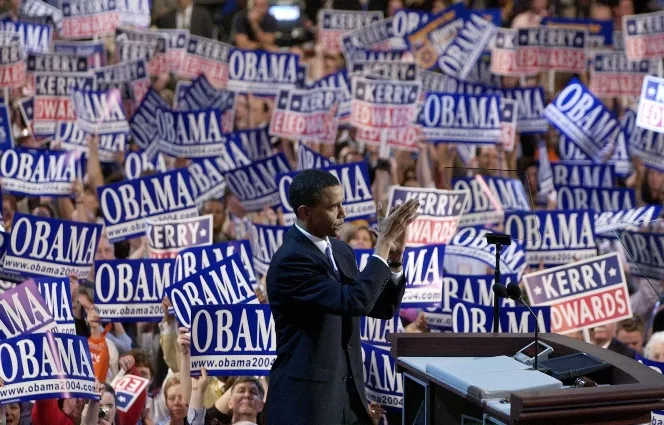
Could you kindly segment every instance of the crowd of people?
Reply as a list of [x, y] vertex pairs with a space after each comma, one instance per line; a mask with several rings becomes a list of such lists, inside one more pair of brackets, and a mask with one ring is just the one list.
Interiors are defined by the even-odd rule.
[[[8, 404], [0, 408], [0, 424], [69, 425], [132, 425], [269, 424], [262, 414], [269, 377], [241, 376], [228, 377], [190, 376], [190, 330], [179, 326], [167, 297], [163, 301], [164, 316], [162, 322], [107, 322], [96, 312], [92, 285], [71, 277], [72, 304], [77, 334], [88, 338], [96, 378], [102, 385], [100, 402], [74, 398]], [[516, 134], [516, 147], [508, 152], [500, 145], [473, 148], [471, 157], [462, 157], [454, 144], [419, 142], [417, 152], [394, 150], [389, 158], [384, 157], [377, 146], [356, 142], [354, 127], [340, 128], [335, 144], [307, 143], [308, 147], [339, 164], [367, 161], [374, 201], [387, 206], [390, 186], [450, 189], [453, 178], [471, 173], [519, 179], [528, 193], [538, 194], [538, 168], [542, 153], [537, 144], [544, 140], [549, 162], [560, 161], [559, 134], [553, 129], [541, 136]], [[269, 12], [269, 0], [228, 1], [222, 5], [197, 3], [193, 0], [152, 0], [152, 28], [189, 30], [191, 34], [226, 41], [241, 49], [291, 52], [300, 55], [300, 63], [308, 64], [308, 80], [313, 81], [346, 68], [344, 54], [324, 50], [318, 41], [317, 16], [320, 9], [381, 10], [387, 18], [402, 8], [437, 13], [450, 5], [444, 0], [326, 1], [308, 0], [300, 6], [302, 29], [308, 36], [288, 47], [280, 46], [279, 22]], [[2, 216], [5, 232], [11, 232], [14, 214], [20, 212], [45, 217], [91, 223], [104, 223], [97, 192], [99, 187], [125, 179], [125, 153], [118, 153], [115, 163], [102, 163], [99, 158], [99, 139], [90, 136], [87, 146], [87, 178], [74, 183], [71, 197], [21, 196], [2, 194]], [[589, 329], [589, 342], [634, 358], [638, 355], [664, 364], [664, 313], [659, 304], [659, 297], [643, 278], [632, 275], [624, 248], [617, 241], [606, 241], [599, 252], [621, 251], [629, 281], [633, 318]], [[623, 16], [654, 10], [655, 5], [629, 0], [479, 0], [466, 5], [475, 9], [500, 8], [503, 27], [522, 28], [537, 26], [545, 16], [611, 20], [616, 31], [622, 28]], [[214, 243], [250, 238], [251, 224], [283, 225], [283, 211], [268, 207], [256, 212], [246, 212], [237, 196], [228, 186], [222, 198], [209, 200], [200, 206], [200, 215], [212, 214]], [[615, 182], [617, 186], [634, 189], [638, 206], [664, 204], [664, 171], [646, 167], [635, 155], [629, 175]], [[249, 95], [236, 97], [234, 131], [268, 126], [275, 99]], [[9, 91], [10, 119], [16, 147], [57, 150], [57, 144], [34, 136], [18, 107], [21, 88]], [[102, 233], [94, 260], [139, 259], [147, 257], [146, 237], [113, 243]], [[127, 412], [119, 412], [112, 381], [123, 374], [134, 374], [150, 380], [148, 389]], [[372, 249], [376, 241], [370, 219], [346, 223], [338, 236], [355, 249]], [[425, 310], [402, 309], [400, 316], [405, 332], [430, 332]], [[152, 85], [170, 105], [174, 100], [178, 76], [166, 74], [152, 77]], [[294, 170], [297, 166], [298, 141], [274, 138], [272, 152], [283, 152]], [[399, 412], [390, 412], [374, 401], [369, 404], [375, 424], [400, 422]], [[32, 17], [21, 15], [22, 0], [4, 0], [3, 7], [11, 20], [28, 20]], [[623, 99], [603, 99], [619, 118], [631, 105]], [[188, 166], [190, 160], [162, 155], [167, 170]], [[531, 199], [533, 210], [556, 210], [555, 196], [540, 202]], [[540, 82], [503, 76], [503, 88]], [[255, 289], [260, 303], [269, 303], [263, 275]], [[114, 37], [105, 38], [109, 64], [116, 62]], [[546, 93], [549, 100], [567, 83], [561, 74], [555, 81], [555, 91]], [[664, 290], [663, 280], [653, 282], [658, 291]], [[125, 151], [139, 150], [130, 141]], [[583, 331], [571, 336], [584, 340]]]

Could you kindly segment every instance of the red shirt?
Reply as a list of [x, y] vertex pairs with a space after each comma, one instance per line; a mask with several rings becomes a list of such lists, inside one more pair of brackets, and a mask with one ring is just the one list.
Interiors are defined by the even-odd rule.
[[58, 399], [45, 399], [36, 401], [32, 411], [32, 421], [33, 425], [75, 425], [73, 420], [60, 409], [58, 405]]

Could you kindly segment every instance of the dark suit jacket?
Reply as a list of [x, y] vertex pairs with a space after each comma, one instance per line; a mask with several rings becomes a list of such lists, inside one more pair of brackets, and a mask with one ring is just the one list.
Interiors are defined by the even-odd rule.
[[637, 353], [631, 348], [625, 344], [619, 341], [617, 338], [613, 337], [610, 342], [607, 348], [612, 351], [630, 358], [634, 359]]
[[[212, 38], [212, 32], [214, 24], [211, 15], [205, 8], [194, 5], [192, 10], [190, 26], [190, 33], [201, 37]], [[158, 28], [165, 29], [176, 29], [176, 20], [177, 10], [174, 10], [155, 20], [155, 23]]]
[[[359, 316], [365, 316], [392, 319], [399, 307], [406, 285], [403, 277], [398, 284], [393, 284], [390, 269], [379, 259], [371, 256], [363, 272], [358, 272], [354, 252], [346, 243], [330, 237], [334, 258], [341, 276], [342, 283], [333, 278], [329, 259], [299, 230], [293, 225], [284, 237], [282, 245], [273, 256], [267, 275], [267, 292], [275, 324], [277, 340], [277, 357], [271, 371], [265, 413], [266, 425], [340, 425], [346, 385], [344, 378], [347, 373], [346, 352], [349, 356], [353, 379], [364, 406], [368, 404], [365, 397], [360, 335]], [[350, 329], [345, 342], [342, 330], [344, 321]], [[366, 423], [371, 423], [366, 409]]]

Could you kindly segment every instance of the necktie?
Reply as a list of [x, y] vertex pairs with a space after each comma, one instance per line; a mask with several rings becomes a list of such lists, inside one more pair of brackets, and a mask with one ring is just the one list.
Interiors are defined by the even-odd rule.
[[337, 280], [340, 280], [340, 275], [333, 257], [330, 243], [328, 243], [325, 250], [326, 254], [327, 257], [331, 264], [333, 268], [334, 275]]

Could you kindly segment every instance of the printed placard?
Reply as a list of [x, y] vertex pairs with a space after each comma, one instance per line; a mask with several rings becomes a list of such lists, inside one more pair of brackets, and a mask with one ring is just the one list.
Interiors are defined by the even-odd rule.
[[138, 41], [131, 40], [124, 36], [118, 36], [116, 39], [116, 54], [120, 62], [136, 60], [142, 59], [146, 61], [147, 69], [150, 76], [157, 76], [168, 72], [168, 65], [166, 55], [166, 40], [158, 34], [156, 34], [156, 41], [152, 42]]
[[252, 161], [255, 161], [267, 158], [273, 155], [273, 151], [272, 140], [268, 133], [267, 127], [260, 127], [258, 128], [235, 131], [229, 136], [241, 146], [244, 151]]
[[37, 136], [50, 136], [55, 134], [58, 121], [75, 121], [76, 117], [71, 96], [75, 90], [91, 91], [96, 89], [96, 81], [94, 76], [84, 73], [34, 73], [35, 85], [34, 112], [34, 131]]
[[656, 74], [656, 62], [649, 60], [629, 61], [624, 52], [596, 52], [592, 60], [590, 85], [590, 89], [596, 96], [610, 98], [614, 97], [627, 96], [638, 97], [641, 93], [644, 78], [647, 74]]
[[53, 27], [46, 25], [33, 22], [23, 21], [19, 20], [15, 21], [9, 16], [5, 15], [0, 21], [0, 30], [8, 33], [17, 35], [25, 52], [31, 52], [44, 53], [49, 51], [53, 37]]
[[194, 217], [180, 220], [155, 222], [148, 220], [147, 232], [148, 248], [148, 255], [154, 259], [160, 258], [162, 259], [175, 258], [180, 250], [191, 247], [200, 246], [211, 245], [213, 236], [212, 215], [204, 215], [206, 216]]
[[351, 75], [365, 77], [372, 79], [399, 81], [419, 81], [418, 68], [416, 63], [399, 61], [385, 61], [381, 62], [367, 61], [355, 61], [349, 64]]
[[275, 323], [268, 305], [239, 305], [205, 306], [193, 306], [192, 313], [191, 350], [191, 371], [198, 374], [203, 367], [210, 376], [221, 376], [254, 375], [268, 376], [273, 363], [276, 359], [276, 340]]
[[129, 128], [122, 102], [120, 91], [117, 89], [113, 89], [106, 91], [81, 91], [75, 90], [72, 94], [73, 106], [78, 126], [85, 131], [92, 134], [125, 133], [129, 133]]
[[491, 47], [491, 72], [497, 75], [506, 76], [519, 76], [524, 74], [524, 70], [518, 67], [517, 63], [516, 46], [517, 30], [502, 28], [497, 28]]
[[225, 43], [194, 35], [190, 35], [187, 42], [186, 52], [183, 63], [178, 67], [178, 75], [183, 78], [194, 79], [201, 74], [205, 75], [208, 81], [216, 88], [226, 88], [229, 78], [229, 58], [233, 47]]
[[[176, 107], [177, 110], [183, 111], [207, 108], [220, 108], [223, 110], [233, 110], [234, 108], [236, 93], [228, 90], [215, 88], [206, 77], [203, 73], [195, 79], [186, 88], [179, 97]], [[232, 128], [234, 124], [224, 122], [224, 128]]]
[[26, 81], [26, 65], [24, 52], [20, 41], [17, 40], [0, 46], [0, 88], [8, 88], [12, 89], [20, 87], [24, 85]]
[[[88, 141], [91, 136], [89, 133], [80, 128], [76, 122], [60, 122], [57, 127], [54, 142], [61, 149], [67, 151], [76, 151], [88, 154]], [[118, 153], [124, 152], [128, 142], [128, 136], [127, 132], [113, 132], [104, 134], [98, 134], [98, 151], [100, 163], [116, 163]]]
[[251, 237], [251, 248], [254, 256], [253, 261], [255, 272], [261, 276], [266, 276], [272, 256], [282, 244], [284, 235], [291, 228], [282, 226], [269, 226], [252, 223], [249, 229]]
[[496, 26], [478, 14], [470, 12], [455, 37], [438, 58], [437, 64], [439, 68], [444, 74], [453, 76], [462, 79], [468, 79], [469, 75], [476, 65], [477, 61], [494, 35], [496, 30]]
[[359, 143], [363, 143], [374, 146], [382, 146], [386, 144], [388, 147], [417, 153], [420, 149], [418, 144], [422, 139], [422, 133], [419, 127], [415, 123], [405, 127], [394, 129], [374, 129], [370, 130], [365, 128], [361, 128], [357, 130], [354, 140]]
[[334, 143], [337, 133], [337, 123], [338, 99], [337, 92], [333, 90], [318, 88], [319, 89], [280, 91], [276, 99], [275, 107], [270, 120], [269, 131], [270, 135], [299, 140], [315, 140], [325, 143]]
[[166, 259], [127, 259], [123, 260], [107, 260], [95, 262], [95, 281], [94, 302], [101, 319], [130, 321], [160, 321], [163, 317], [162, 300], [166, 294], [166, 290], [171, 284], [172, 269], [173, 261]]
[[142, 176], [145, 171], [155, 171], [159, 173], [166, 171], [166, 165], [163, 157], [161, 154], [157, 154], [154, 158], [150, 159], [144, 150], [139, 150], [137, 151], [130, 151], [125, 154], [125, 161], [124, 166], [125, 178], [128, 180], [134, 180]]
[[[367, 219], [376, 213], [375, 205], [371, 191], [368, 167], [367, 162], [360, 162], [341, 165], [333, 165], [324, 169], [334, 175], [338, 179], [343, 190], [343, 200], [342, 204], [346, 214], [345, 220], [350, 221], [361, 219]], [[298, 172], [276, 174], [276, 179], [278, 186], [278, 191], [284, 219], [284, 224], [289, 226], [295, 223], [296, 219], [296, 214], [289, 202], [289, 190], [291, 182]]]
[[4, 386], [0, 387], [0, 403], [4, 404], [44, 399], [81, 398], [99, 400], [99, 395], [95, 390], [95, 375], [87, 338], [81, 336], [53, 333], [26, 334], [0, 342], [0, 377], [4, 382]]
[[536, 316], [534, 319], [526, 307], [520, 306], [511, 307], [507, 306], [501, 309], [499, 319], [499, 329], [494, 331], [493, 324], [493, 307], [488, 307], [456, 299], [452, 300], [452, 332], [459, 333], [485, 333], [490, 332], [513, 333], [534, 333], [536, 326], [539, 332], [552, 332], [552, 313], [550, 307], [533, 307], [532, 309]]
[[80, 152], [75, 152], [40, 150], [36, 150], [16, 148], [4, 151], [0, 159], [0, 174], [2, 178], [2, 190], [6, 193], [29, 196], [69, 196], [72, 192], [72, 182], [76, 179], [82, 180], [84, 175], [85, 161]]
[[383, 19], [383, 11], [371, 11], [367, 12], [361, 11], [352, 11], [325, 9], [321, 9], [318, 13], [318, 25], [319, 29], [318, 36], [318, 40], [323, 51], [333, 53], [341, 53], [341, 38], [344, 33], [373, 24]]
[[106, 52], [103, 40], [99, 41], [80, 41], [56, 40], [52, 43], [52, 50], [57, 53], [64, 53], [79, 56], [84, 56], [89, 58], [89, 64], [91, 68], [97, 68], [106, 65]]
[[362, 349], [363, 369], [365, 380], [364, 384], [366, 391], [366, 396], [368, 400], [378, 403], [384, 408], [399, 412], [403, 407], [403, 380], [400, 373], [397, 374], [396, 361], [390, 354], [389, 349], [362, 342]]
[[[123, 89], [123, 97], [129, 97], [138, 104], [147, 93], [150, 86], [150, 81], [145, 60], [138, 59], [100, 68], [95, 71], [96, 84], [98, 90], [109, 90], [113, 88]], [[127, 95], [124, 94], [128, 91]]]
[[27, 72], [62, 72], [66, 73], [81, 72], [87, 72], [89, 69], [88, 57], [81, 55], [73, 55], [68, 53], [49, 52], [45, 53], [29, 53], [27, 56]]
[[119, 13], [120, 25], [128, 25], [140, 28], [146, 28], [150, 26], [151, 20], [151, 0], [117, 0], [116, 8]]
[[197, 204], [213, 199], [220, 199], [224, 197], [226, 186], [226, 182], [223, 176], [224, 173], [233, 169], [251, 164], [251, 162], [242, 149], [233, 139], [226, 141], [225, 150], [215, 157], [194, 159], [187, 169], [189, 172], [191, 179], [193, 193]]
[[595, 216], [595, 232], [597, 236], [604, 235], [615, 237], [613, 231], [621, 229], [637, 230], [639, 226], [648, 224], [653, 221], [658, 219], [662, 211], [662, 207], [657, 205], [648, 205], [646, 206], [624, 210], [604, 212]]
[[532, 28], [522, 28], [517, 30], [516, 51], [517, 67], [528, 73], [543, 71], [557, 71], [579, 73], [585, 72], [587, 61], [585, 50], [587, 46], [588, 31], [584, 30], [540, 26]]
[[262, 51], [249, 51], [233, 49], [229, 57], [229, 80], [227, 84], [228, 89], [240, 92], [258, 93], [270, 95], [276, 95], [279, 90], [288, 90], [304, 84], [307, 69], [299, 63], [299, 55], [287, 53], [274, 53]]
[[404, 276], [406, 280], [406, 287], [402, 302], [402, 308], [428, 307], [440, 303], [442, 300], [443, 271], [444, 259], [445, 245], [439, 244], [413, 248], [406, 248], [404, 252]]
[[320, 88], [331, 89], [337, 92], [339, 103], [337, 115], [342, 122], [349, 120], [351, 108], [351, 90], [350, 81], [346, 69], [333, 73], [323, 77], [313, 83], [313, 88]]
[[[64, 333], [72, 335], [76, 334], [75, 324], [72, 309], [72, 296], [70, 286], [70, 279], [68, 278], [38, 278], [33, 280], [36, 284], [41, 295], [45, 301], [47, 307], [56, 323], [55, 332], [60, 333]], [[24, 282], [21, 286], [25, 285]]]
[[462, 213], [459, 225], [463, 227], [502, 222], [505, 211], [531, 211], [530, 201], [520, 180], [506, 178], [477, 175], [473, 177], [453, 179], [452, 186], [454, 190], [468, 193], [468, 200]]
[[613, 37], [614, 33], [612, 20], [583, 19], [552, 17], [547, 16], [542, 18], [541, 25], [553, 27], [572, 29], [584, 29], [588, 31], [587, 40], [587, 47], [590, 49], [595, 49], [607, 46], [611, 46], [613, 44]]
[[134, 375], [126, 375], [115, 381], [113, 387], [116, 393], [117, 405], [118, 411], [126, 413], [136, 401], [144, 390], [145, 391], [150, 381], [148, 379]]
[[379, 129], [391, 129], [400, 128], [411, 125], [414, 121], [416, 113], [416, 105], [420, 96], [421, 82], [382, 81], [359, 77], [352, 77], [352, 93], [350, 121], [355, 127], [368, 130]]
[[55, 28], [58, 32], [62, 29], [63, 12], [60, 9], [44, 1], [38, 0], [25, 0], [21, 2], [19, 14], [26, 16], [36, 21], [44, 21], [48, 24], [52, 23]]
[[179, 169], [162, 173], [149, 175], [130, 181], [125, 181], [103, 186], [97, 188], [98, 197], [106, 225], [105, 229], [109, 240], [113, 243], [144, 234], [147, 227], [146, 218], [150, 218], [154, 220], [178, 220], [197, 216], [198, 214], [187, 170]]
[[488, 87], [478, 84], [467, 82], [454, 77], [445, 75], [438, 72], [434, 72], [421, 69], [419, 71], [420, 78], [422, 81], [422, 91], [424, 95], [427, 92], [453, 93], [482, 94], [488, 91]]
[[432, 13], [428, 13], [417, 9], [397, 9], [393, 15], [393, 22], [394, 36], [397, 37], [403, 38], [413, 32], [414, 30], [428, 22], [436, 15]]
[[243, 266], [249, 278], [250, 283], [254, 286], [257, 281], [253, 267], [253, 255], [249, 240], [239, 240], [215, 244], [208, 246], [204, 246], [182, 249], [175, 258], [173, 267], [172, 282], [178, 282], [235, 254], [239, 255]]
[[599, 188], [609, 189], [614, 187], [616, 179], [615, 170], [615, 166], [611, 164], [595, 164], [589, 161], [561, 161], [551, 163], [553, 175], [553, 183], [556, 188], [564, 186], [570, 187]]
[[594, 234], [594, 213], [589, 210], [559, 210], [555, 211], [536, 211], [532, 213], [516, 212], [505, 214], [505, 232], [515, 239], [523, 242], [527, 251], [527, 264], [538, 267], [541, 261], [546, 265], [558, 265], [594, 257], [598, 254]]
[[501, 109], [504, 100], [508, 99], [517, 101], [517, 131], [522, 134], [543, 134], [548, 132], [548, 124], [547, 120], [544, 116], [545, 102], [545, 96], [543, 88], [540, 85], [535, 87], [504, 89], [492, 89], [494, 90], [485, 89], [485, 93], [493, 93], [501, 96]]
[[241, 202], [246, 211], [259, 211], [267, 206], [274, 207], [280, 205], [280, 201], [276, 179], [277, 173], [283, 173], [291, 171], [290, 166], [284, 154], [280, 153], [264, 159], [253, 162], [249, 165], [241, 167], [235, 169], [224, 173], [227, 184]]
[[156, 115], [158, 109], [168, 109], [169, 105], [154, 88], [150, 88], [142, 100], [139, 106], [132, 116], [129, 122], [132, 138], [135, 143], [144, 149], [150, 145], [156, 137]]
[[617, 236], [625, 246], [626, 250], [630, 255], [627, 256], [627, 260], [630, 267], [630, 272], [632, 276], [637, 276], [659, 280], [664, 277], [664, 255], [662, 249], [664, 249], [664, 242], [662, 239], [661, 234], [645, 232], [637, 232], [626, 230], [616, 232]]
[[664, 133], [664, 79], [648, 75], [644, 78], [637, 115], [636, 126], [660, 133]]
[[[366, 50], [382, 51], [389, 50], [391, 46], [390, 41], [394, 36], [394, 18], [387, 18], [345, 33], [341, 37], [341, 49], [347, 59], [351, 61], [355, 59], [355, 55], [358, 50]], [[404, 48], [407, 46], [403, 45], [398, 47]]]
[[241, 260], [240, 255], [234, 254], [212, 265], [173, 284], [167, 288], [168, 294], [181, 327], [193, 327], [192, 306], [202, 305], [215, 306], [218, 310], [221, 305], [244, 304], [258, 304], [257, 298]]
[[[5, 104], [0, 104], [0, 151], [5, 151], [14, 148], [14, 142], [12, 124], [10, 120], [9, 106]], [[26, 123], [29, 127], [30, 122], [26, 120]]]
[[619, 188], [603, 189], [579, 187], [571, 187], [563, 186], [557, 188], [557, 204], [559, 209], [591, 209], [598, 213], [610, 211], [618, 211], [624, 209], [630, 209], [636, 207], [636, 198], [634, 189], [628, 188]]
[[496, 95], [471, 95], [428, 92], [417, 123], [422, 126], [423, 135], [426, 140], [438, 143], [457, 143], [496, 144], [501, 137], [500, 110], [500, 98]]
[[88, 279], [90, 275], [90, 270], [101, 234], [103, 226], [98, 224], [93, 224], [48, 218], [16, 213], [14, 219], [8, 248], [4, 261], [5, 270], [19, 273], [25, 276], [40, 276], [63, 277], [74, 275], [81, 279]]
[[4, 292], [0, 297], [0, 340], [4, 340], [24, 334], [49, 332], [56, 329], [56, 323], [44, 299], [41, 295], [37, 286], [34, 281], [29, 280], [17, 286]]
[[376, 346], [390, 347], [391, 345], [387, 337], [393, 333], [401, 333], [405, 332], [400, 316], [397, 313], [393, 319], [379, 319], [366, 316], [360, 316], [360, 337], [361, 341], [369, 343]]
[[63, 13], [62, 30], [59, 32], [61, 37], [67, 39], [83, 39], [114, 34], [116, 28], [120, 22], [120, 15], [117, 10], [115, 0], [62, 0], [60, 4]]
[[578, 146], [583, 152], [596, 162], [603, 162], [607, 153], [615, 144], [621, 129], [620, 124], [611, 111], [583, 85], [584, 84], [575, 77], [544, 110], [544, 114], [551, 124]]
[[192, 111], [173, 111], [169, 109], [156, 109], [156, 126], [159, 148], [162, 152], [175, 157], [196, 158], [217, 156], [225, 147], [226, 138], [224, 134], [230, 132], [230, 128], [224, 128], [222, 110], [218, 108], [209, 108]]
[[632, 317], [629, 295], [624, 271], [618, 253], [612, 253], [565, 265], [524, 275], [523, 280], [531, 306], [551, 306], [551, 332], [567, 333], [590, 328]]
[[331, 165], [331, 160], [325, 157], [303, 143], [300, 143], [298, 147], [298, 170], [315, 169], [320, 169], [328, 167]]
[[664, 12], [660, 11], [646, 14], [630, 15], [626, 15], [622, 17], [622, 23], [625, 52], [629, 61], [637, 61], [643, 59], [660, 59], [664, 54]]
[[159, 33], [166, 38], [166, 56], [168, 71], [178, 74], [187, 54], [188, 39], [190, 35], [189, 30], [175, 29], [159, 29]]
[[413, 247], [435, 244], [448, 244], [456, 233], [460, 217], [469, 201], [470, 193], [466, 191], [456, 190], [452, 191], [447, 190], [418, 188], [391, 186], [388, 203], [390, 210], [401, 205], [411, 199], [418, 199], [420, 206], [418, 210], [419, 216], [407, 229], [406, 245]]

